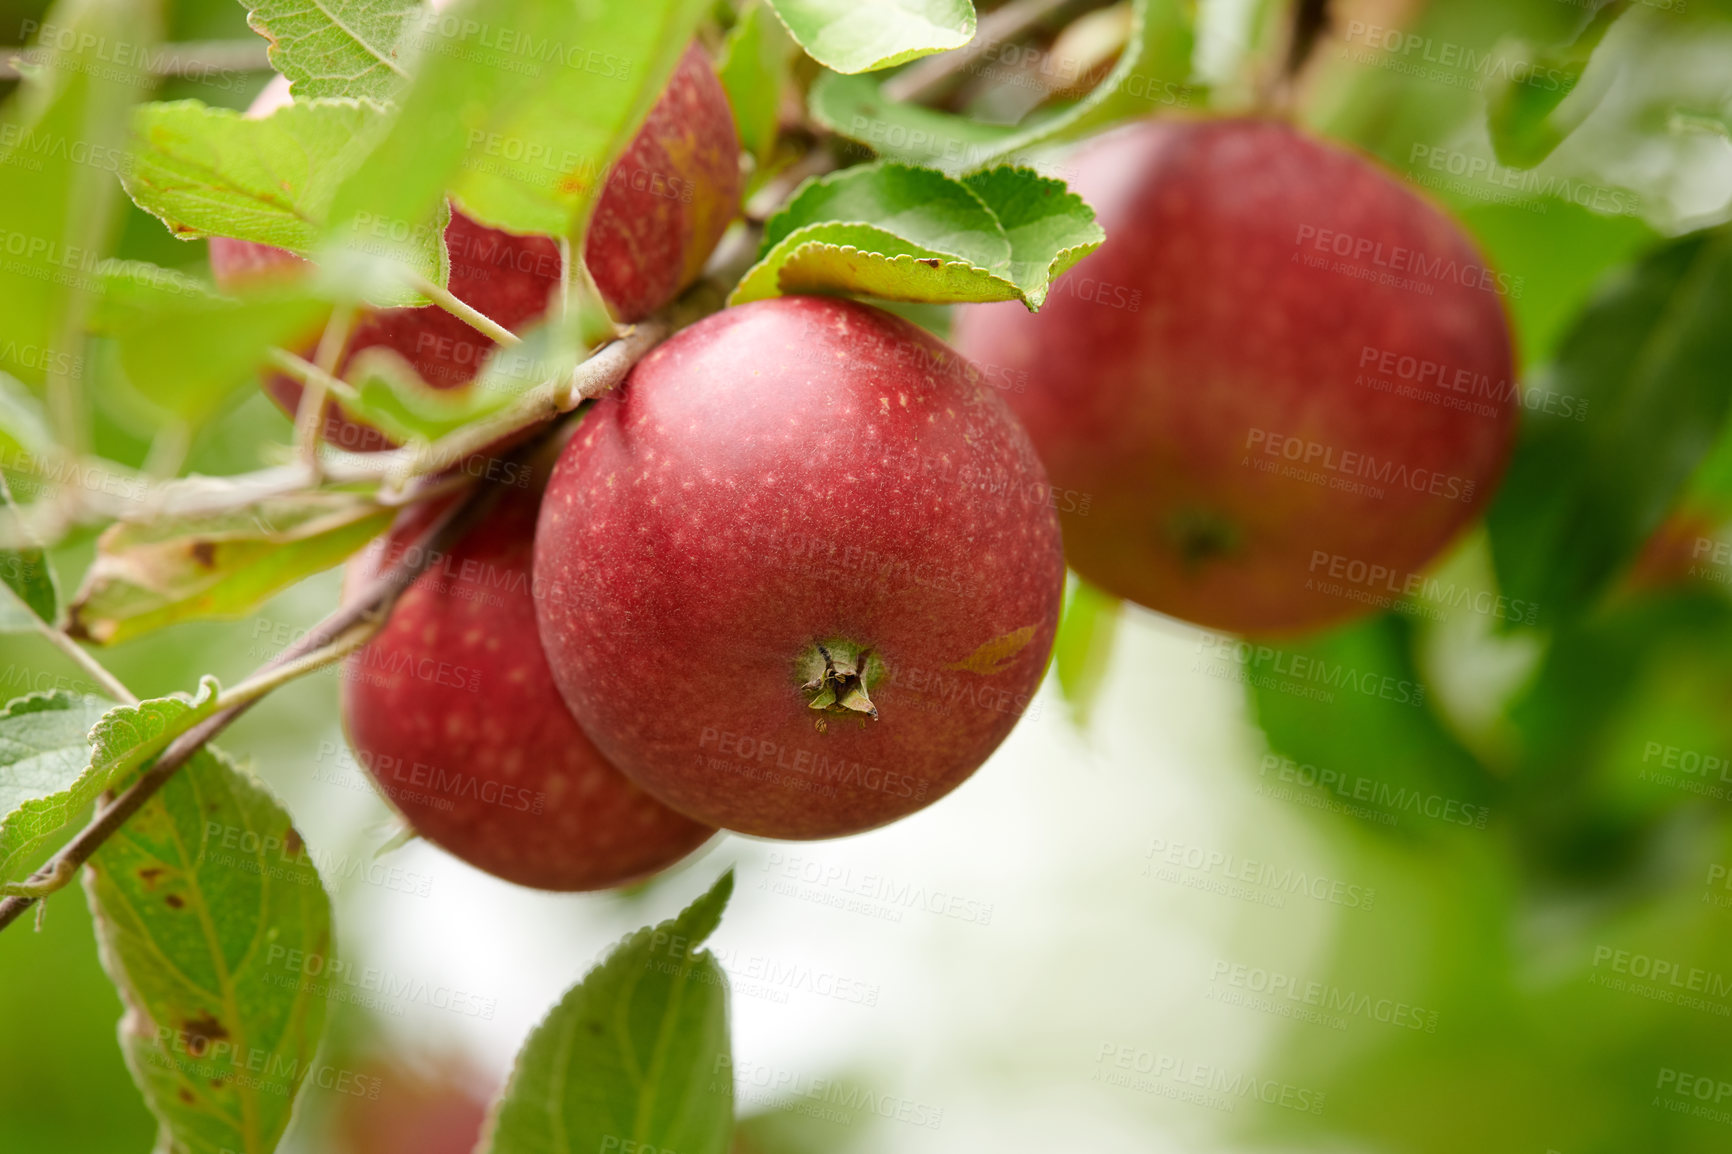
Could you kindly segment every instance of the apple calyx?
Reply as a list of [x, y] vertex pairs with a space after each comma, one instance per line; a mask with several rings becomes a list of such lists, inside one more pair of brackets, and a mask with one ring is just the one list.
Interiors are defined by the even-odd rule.
[[869, 694], [870, 689], [882, 678], [883, 664], [870, 647], [845, 640], [830, 640], [814, 643], [802, 653], [796, 665], [797, 674], [802, 679], [801, 692], [806, 696], [809, 708], [820, 713], [814, 724], [820, 733], [826, 730], [825, 715], [855, 716], [878, 720], [878, 711]]

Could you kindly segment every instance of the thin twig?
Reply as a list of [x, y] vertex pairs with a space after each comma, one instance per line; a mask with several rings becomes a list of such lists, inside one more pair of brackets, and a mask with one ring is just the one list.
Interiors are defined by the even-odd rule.
[[953, 77], [965, 71], [984, 55], [1020, 37], [1066, 5], [1071, 0], [1012, 0], [979, 20], [975, 37], [967, 44], [952, 51], [928, 57], [896, 74], [883, 85], [882, 94], [888, 100], [899, 102], [916, 102], [929, 98]]
[[[149, 54], [148, 69], [155, 76], [203, 78], [215, 73], [268, 71], [270, 67], [267, 43], [258, 36], [235, 40], [178, 42], [159, 45]], [[33, 50], [27, 46], [0, 46], [0, 81], [19, 79], [21, 74], [15, 63], [16, 58], [31, 61]]]
[[363, 646], [383, 624], [380, 619], [362, 621], [326, 645], [290, 662], [260, 672], [220, 692], [218, 702], [224, 708], [249, 704], [279, 687], [342, 659]]
[[124, 704], [137, 704], [138, 698], [110, 671], [76, 641], [62, 630], [32, 615], [39, 632], [94, 680], [109, 696]]
[[[323, 380], [302, 381], [303, 391], [295, 415], [295, 439], [299, 458], [307, 468], [312, 483], [317, 484], [321, 476], [318, 447], [324, 427], [328, 390]], [[321, 336], [313, 363], [323, 376], [334, 376], [354, 330], [357, 317], [356, 309], [351, 305], [342, 305], [334, 309]]]
[[504, 326], [458, 298], [448, 290], [412, 272], [407, 278], [416, 290], [429, 297], [435, 305], [465, 322], [500, 345], [513, 346], [521, 343], [521, 338]]
[[[359, 595], [337, 609], [299, 641], [262, 666], [255, 678], [300, 661], [370, 620], [384, 621], [401, 592], [450, 548], [484, 515], [498, 491], [495, 487], [479, 486], [465, 499], [444, 510], [412, 546], [402, 551], [389, 569], [372, 580]], [[173, 776], [190, 758], [258, 700], [256, 696], [223, 709], [174, 740], [155, 762], [24, 884], [41, 894], [56, 878], [66, 878], [83, 864]], [[16, 921], [40, 896], [12, 896], [0, 901], [0, 930]]]
[[652, 320], [637, 325], [590, 357], [567, 378], [546, 382], [522, 394], [503, 410], [427, 444], [369, 456], [367, 460], [349, 463], [354, 476], [368, 474], [401, 482], [413, 477], [439, 473], [517, 433], [539, 425], [615, 387], [635, 364], [668, 333], [668, 325]]

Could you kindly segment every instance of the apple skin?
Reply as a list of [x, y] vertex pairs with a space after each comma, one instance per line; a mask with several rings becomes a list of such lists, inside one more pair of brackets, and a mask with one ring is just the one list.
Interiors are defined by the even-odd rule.
[[[694, 44], [683, 54], [667, 86], [633, 140], [611, 170], [586, 236], [585, 257], [591, 276], [616, 318], [631, 323], [657, 311], [697, 278], [716, 243], [739, 210], [743, 188], [738, 134], [726, 93], [702, 48]], [[557, 244], [548, 237], [516, 235], [482, 225], [454, 208], [444, 236], [450, 259], [449, 289], [456, 297], [516, 332], [542, 317], [560, 281], [561, 263]], [[434, 388], [458, 388], [471, 381], [495, 345], [489, 338], [440, 308], [429, 306], [378, 311], [359, 322], [339, 372], [363, 349], [383, 346], [403, 355]], [[212, 238], [209, 255], [215, 280], [225, 291], [263, 277], [298, 274], [305, 261], [279, 248], [226, 238]], [[333, 404], [326, 412], [324, 435], [328, 443], [355, 452], [377, 451], [394, 445], [383, 433], [351, 420]], [[266, 390], [285, 412], [294, 416], [302, 390], [298, 381], [276, 373], [267, 380]], [[261, 116], [290, 101], [288, 86], [278, 78], [255, 101], [248, 115]]]
[[[603, 753], [646, 790], [696, 819], [746, 834], [789, 839], [836, 837], [880, 826], [926, 806], [963, 782], [1007, 736], [1038, 686], [1055, 633], [1063, 582], [1062, 546], [1043, 471], [1029, 441], [1006, 408], [950, 348], [908, 323], [869, 306], [829, 298], [787, 297], [726, 309], [679, 333], [636, 366], [620, 391], [601, 400], [578, 428], [551, 476], [536, 536], [537, 611], [544, 648], [566, 702]], [[883, 669], [866, 684], [878, 715], [813, 710], [800, 658], [839, 640], [870, 651]]]
[[[1038, 315], [1011, 304], [959, 309], [953, 340], [1007, 391], [1059, 489], [1068, 561], [1080, 575], [1118, 596], [1215, 630], [1264, 634], [1306, 630], [1366, 613], [1351, 575], [1385, 573], [1371, 593], [1421, 570], [1484, 507], [1510, 456], [1519, 406], [1508, 319], [1484, 259], [1453, 221], [1371, 162], [1277, 123], [1252, 120], [1147, 121], [1091, 141], [1073, 154], [1067, 182], [1095, 208], [1108, 240], [1060, 281]], [[1445, 367], [1422, 381], [1399, 379], [1402, 357]], [[1458, 381], [1490, 381], [1503, 395], [1483, 398], [1451, 390]], [[1416, 288], [1376, 282], [1382, 263], [1409, 266], [1396, 274]], [[1421, 258], [1428, 268], [1473, 270], [1455, 281], [1411, 268]]]
[[[534, 491], [511, 490], [461, 542], [403, 593], [383, 630], [344, 664], [341, 706], [345, 730], [361, 764], [417, 833], [480, 869], [522, 885], [561, 891], [606, 889], [642, 879], [672, 864], [705, 842], [714, 831], [669, 810], [629, 782], [598, 752], [569, 713], [555, 688], [538, 641], [530, 570], [537, 503]], [[432, 513], [418, 512], [355, 560], [345, 580], [361, 585], [414, 541]]]

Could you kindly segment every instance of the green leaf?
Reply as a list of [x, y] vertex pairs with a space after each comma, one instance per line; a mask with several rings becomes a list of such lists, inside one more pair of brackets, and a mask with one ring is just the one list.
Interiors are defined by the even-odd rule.
[[569, 376], [585, 356], [585, 345], [577, 333], [567, 326], [549, 324], [528, 331], [519, 345], [493, 350], [472, 383], [461, 389], [437, 389], [425, 382], [406, 359], [393, 350], [381, 347], [364, 350], [355, 357], [347, 374], [355, 389], [337, 394], [341, 407], [352, 417], [375, 428], [400, 443], [435, 440], [470, 423], [501, 412], [528, 391], [540, 385]]
[[1726, 421], [1732, 386], [1725, 369], [1732, 356], [1732, 229], [1725, 227], [1669, 242], [1614, 278], [1586, 308], [1561, 344], [1557, 362], [1532, 385], [1588, 406], [1585, 421], [1528, 420], [1502, 487], [1487, 516], [1500, 587], [1510, 596], [1539, 604], [1546, 619], [1555, 623], [1585, 611], [1661, 524], [1698, 464], [1708, 455]]
[[292, 347], [315, 336], [331, 307], [296, 284], [269, 284], [230, 298], [181, 273], [140, 262], [107, 262], [101, 272], [102, 296], [93, 309], [92, 332], [115, 339], [121, 364], [130, 383], [149, 400], [191, 423], [203, 423], [217, 414], [235, 391], [256, 382], [256, 374], [271, 347]]
[[0, 573], [0, 582], [37, 618], [52, 626], [58, 617], [59, 595], [54, 573], [44, 549], [32, 539], [19, 516], [19, 511], [4, 477], [0, 475], [0, 543]]
[[15, 699], [0, 709], [0, 891], [30, 875], [42, 850], [58, 831], [70, 823], [113, 781], [94, 768], [87, 736], [109, 706], [102, 699], [58, 690]]
[[1076, 577], [1066, 604], [1054, 646], [1054, 664], [1060, 688], [1070, 707], [1072, 719], [1079, 728], [1086, 728], [1109, 665], [1122, 609], [1121, 600]]
[[353, 492], [320, 492], [264, 499], [242, 509], [207, 515], [167, 516], [144, 523], [115, 523], [99, 537], [97, 554], [72, 605], [68, 632], [104, 645], [120, 641], [184, 620], [241, 617], [292, 584], [341, 562], [389, 526], [395, 512]]
[[977, 19], [971, 0], [769, 0], [795, 41], [815, 60], [838, 73], [862, 73], [888, 68], [922, 56], [962, 47], [974, 37]]
[[355, 97], [389, 100], [408, 80], [397, 58], [397, 45], [406, 24], [423, 11], [419, 0], [254, 0], [247, 24], [270, 42], [269, 57], [272, 66], [289, 79], [291, 92], [298, 98]]
[[559, 1003], [526, 1040], [479, 1149], [487, 1154], [588, 1154], [600, 1150], [661, 1149], [687, 1154], [726, 1154], [733, 1133], [733, 1076], [728, 1028], [727, 975], [710, 951], [698, 948], [716, 928], [733, 886], [732, 870], [675, 918], [629, 935]]
[[425, 228], [450, 194], [466, 213], [491, 226], [515, 232], [578, 238], [605, 183], [606, 175], [659, 97], [707, 7], [703, 0], [639, 0], [633, 3], [549, 3], [545, 0], [464, 0], [413, 30], [421, 50], [392, 128], [364, 165], [345, 181], [333, 211], [334, 239], [355, 243], [347, 229], [359, 222], [390, 222], [390, 232], [413, 232]]
[[1106, 238], [1091, 209], [1079, 196], [1069, 191], [1062, 181], [1042, 176], [1028, 169], [1002, 167], [969, 175], [964, 180], [994, 215], [1011, 244], [1010, 279], [1023, 288], [1032, 310], [1042, 304], [1051, 282], [1098, 247]]
[[945, 302], [1022, 300], [1033, 312], [1044, 300], [1052, 279], [1098, 246], [1105, 237], [1088, 206], [1059, 182], [1025, 169], [998, 169], [961, 182], [931, 169], [881, 162], [807, 182], [766, 225], [762, 255], [730, 296], [733, 304], [798, 292], [852, 292], [900, 301]]
[[165, 1154], [272, 1151], [289, 1122], [298, 1088], [313, 1062], [328, 1008], [318, 983], [305, 976], [310, 965], [326, 973], [333, 958], [329, 898], [287, 814], [266, 790], [213, 749], [198, 753], [92, 857], [85, 889], [95, 916], [102, 962], [122, 995], [121, 1044], [129, 1069], [161, 1127], [157, 1150]]
[[20, 455], [41, 456], [52, 443], [53, 439], [41, 401], [15, 378], [0, 371], [0, 452], [8, 463]]
[[1258, 785], [1269, 796], [1317, 809], [1352, 815], [1372, 826], [1412, 835], [1484, 826], [1493, 794], [1491, 779], [1474, 756], [1438, 721], [1414, 659], [1414, 625], [1406, 617], [1387, 614], [1318, 635], [1264, 642], [1206, 635], [1199, 641], [1198, 663], [1243, 678], [1271, 751], [1259, 764]]
[[[191, 100], [144, 105], [135, 114], [132, 166], [123, 179], [130, 197], [182, 239], [216, 236], [259, 242], [306, 256], [318, 247], [339, 185], [360, 168], [392, 126], [384, 105], [366, 99], [324, 99], [292, 103], [258, 119]], [[372, 219], [358, 227], [357, 247], [389, 253], [426, 278], [443, 285], [448, 265], [442, 235], [445, 217], [434, 211], [419, 230], [398, 230]], [[408, 294], [380, 304], [425, 303]]]
[[126, 138], [127, 110], [150, 84], [141, 68], [156, 37], [156, 6], [134, 0], [61, 0], [49, 13], [44, 25], [56, 30], [50, 46], [34, 49], [25, 79], [0, 110], [0, 233], [7, 257], [0, 261], [0, 369], [38, 386], [82, 357], [77, 339], [96, 264], [107, 251], [116, 221], [114, 169], [120, 165]]
[[0, 834], [0, 888], [28, 877], [36, 853], [54, 834], [78, 817], [103, 791], [122, 785], [138, 770], [156, 759], [174, 739], [209, 717], [217, 708], [218, 686], [214, 678], [205, 677], [195, 697], [179, 695], [142, 701], [136, 705], [112, 706], [98, 698], [59, 691], [26, 697], [10, 703], [0, 715]]
[[787, 80], [794, 45], [768, 6], [768, 0], [751, 0], [724, 42], [717, 71], [729, 99], [744, 150], [762, 163], [770, 156], [777, 139], [781, 98]]
[[1079, 139], [1115, 123], [1190, 104], [1196, 95], [1188, 85], [1194, 39], [1193, 4], [1188, 0], [1133, 0], [1131, 39], [1111, 71], [1086, 98], [1066, 107], [1040, 110], [1017, 126], [992, 125], [883, 97], [878, 79], [867, 76], [821, 75], [809, 94], [809, 112], [819, 124], [877, 151], [882, 156], [933, 165], [948, 171], [966, 171], [1018, 156], [1038, 146]]
[[1528, 52], [1534, 58], [1505, 71], [1487, 97], [1487, 116], [1491, 142], [1499, 162], [1509, 167], [1530, 168], [1540, 163], [1597, 107], [1605, 86], [1590, 99], [1577, 98], [1567, 117], [1560, 115], [1565, 98], [1575, 92], [1593, 54], [1607, 31], [1628, 6], [1628, 0], [1612, 0], [1595, 12], [1581, 32], [1568, 43]]

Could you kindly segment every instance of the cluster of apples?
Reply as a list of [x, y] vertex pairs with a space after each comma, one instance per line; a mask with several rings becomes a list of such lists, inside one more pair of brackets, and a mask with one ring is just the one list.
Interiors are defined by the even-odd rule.
[[[928, 805], [964, 781], [1006, 737], [1038, 688], [1058, 625], [1066, 557], [1081, 575], [1137, 603], [1221, 630], [1300, 630], [1366, 611], [1345, 573], [1404, 574], [1423, 565], [1478, 512], [1508, 457], [1515, 413], [1509, 333], [1495, 278], [1449, 219], [1370, 163], [1278, 124], [1247, 119], [1142, 122], [1083, 145], [1066, 177], [1099, 214], [1110, 239], [1059, 285], [1040, 315], [1010, 304], [963, 308], [956, 331], [962, 354], [886, 311], [841, 299], [798, 295], [722, 310], [665, 341], [583, 417], [548, 475], [503, 497], [485, 521], [405, 592], [385, 629], [345, 667], [342, 716], [358, 759], [419, 834], [494, 875], [542, 889], [589, 890], [628, 884], [677, 862], [721, 828], [770, 838], [823, 839], [878, 827]], [[650, 170], [694, 194], [675, 199], [611, 178], [587, 239], [586, 262], [617, 317], [646, 317], [692, 281], [740, 204], [739, 145], [724, 90], [695, 46], [614, 173]], [[544, 313], [559, 277], [552, 241], [495, 232], [454, 212], [448, 233], [454, 294], [515, 330]], [[490, 347], [488, 339], [436, 308], [383, 310], [360, 326], [346, 355], [380, 344], [401, 352], [437, 388], [462, 388]], [[236, 242], [214, 242], [211, 260], [224, 284], [292, 258]], [[426, 525], [423, 509], [354, 562], [351, 580], [377, 572]], [[332, 409], [327, 439], [350, 448], [383, 448], [383, 438]], [[274, 379], [270, 391], [292, 412], [299, 390]]]

